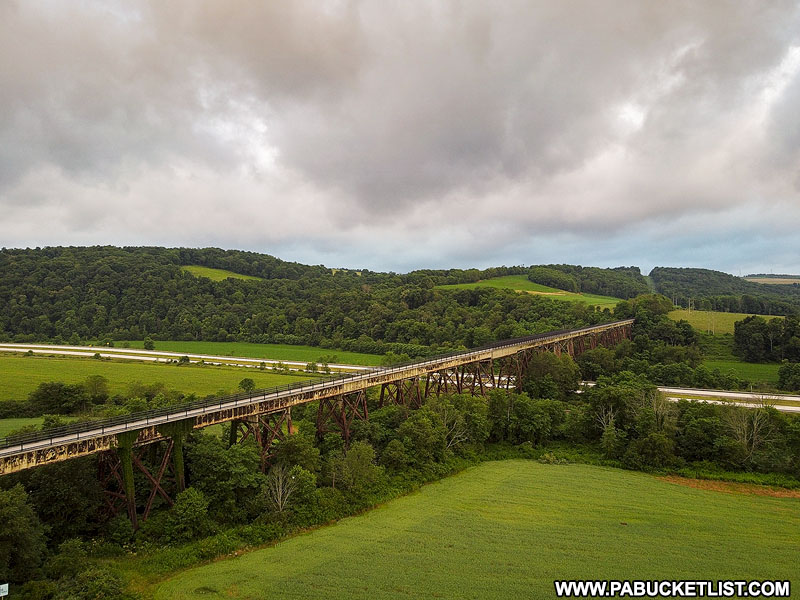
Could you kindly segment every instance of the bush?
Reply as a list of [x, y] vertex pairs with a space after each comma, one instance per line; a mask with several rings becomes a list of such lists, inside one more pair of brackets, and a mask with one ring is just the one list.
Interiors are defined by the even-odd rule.
[[82, 541], [78, 539], [71, 539], [62, 543], [59, 547], [58, 553], [51, 557], [47, 562], [45, 566], [45, 572], [50, 579], [57, 580], [63, 578], [74, 578], [81, 570], [84, 566], [87, 553]]
[[674, 453], [674, 441], [661, 432], [654, 432], [643, 438], [633, 440], [629, 445], [623, 460], [627, 467], [638, 469], [649, 467], [660, 469], [674, 465], [676, 461]]
[[170, 543], [181, 543], [208, 535], [213, 530], [213, 524], [209, 518], [208, 513], [209, 502], [201, 491], [191, 487], [178, 494], [175, 504], [169, 511], [166, 524], [165, 539]]
[[47, 580], [33, 580], [25, 583], [16, 590], [17, 597], [21, 600], [57, 600], [62, 589], [60, 585], [53, 581]]
[[61, 596], [66, 600], [131, 600], [135, 597], [126, 592], [125, 582], [119, 574], [109, 569], [100, 567], [92, 567], [80, 573], [74, 578], [66, 581], [61, 590]]

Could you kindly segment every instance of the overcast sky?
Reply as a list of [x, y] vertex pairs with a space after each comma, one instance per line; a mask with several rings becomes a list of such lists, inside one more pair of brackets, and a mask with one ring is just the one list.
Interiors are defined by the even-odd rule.
[[307, 263], [402, 271], [425, 267], [463, 267], [561, 262], [603, 266], [702, 266], [735, 273], [800, 271], [800, 3], [773, 1], [514, 1], [393, 2], [178, 0], [124, 1], [0, 0], [0, 247], [90, 244], [212, 246], [253, 250]]

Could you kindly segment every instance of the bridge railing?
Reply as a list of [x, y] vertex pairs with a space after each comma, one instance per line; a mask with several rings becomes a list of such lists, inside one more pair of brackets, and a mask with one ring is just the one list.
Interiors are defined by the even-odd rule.
[[189, 403], [136, 412], [115, 417], [84, 421], [50, 429], [0, 438], [0, 450], [12, 447], [41, 446], [43, 442], [52, 442], [74, 435], [76, 440], [81, 439], [80, 433], [97, 432], [101, 435], [126, 431], [130, 424], [132, 430], [167, 422], [163, 417], [174, 416], [169, 421], [179, 420], [182, 412], [187, 418], [197, 411], [207, 412], [211, 409], [254, 403], [271, 396], [278, 396], [286, 392], [330, 386], [358, 379], [371, 379], [379, 375], [385, 375], [403, 371], [413, 366], [421, 366], [483, 353], [489, 350], [518, 346], [535, 341], [544, 341], [572, 333], [577, 335], [633, 321], [627, 320], [596, 325], [574, 330], [560, 330], [494, 342], [472, 349], [446, 353], [427, 358], [409, 361], [386, 367], [379, 367], [367, 372], [339, 373], [329, 376], [316, 377], [269, 388], [214, 398], [208, 398]]

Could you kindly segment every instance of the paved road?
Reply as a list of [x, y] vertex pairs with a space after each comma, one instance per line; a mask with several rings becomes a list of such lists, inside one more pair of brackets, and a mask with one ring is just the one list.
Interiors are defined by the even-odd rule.
[[[37, 354], [90, 357], [97, 353], [102, 357], [154, 362], [166, 359], [171, 360], [177, 360], [184, 356], [188, 356], [190, 361], [195, 363], [202, 360], [206, 363], [256, 368], [263, 362], [268, 365], [274, 366], [280, 363], [287, 366], [291, 370], [305, 370], [306, 362], [271, 359], [252, 358], [155, 351], [84, 346], [69, 346], [37, 344], [20, 344], [0, 343], [0, 352], [25, 352], [30, 351]], [[374, 367], [340, 364], [328, 364], [330, 370], [346, 372], [374, 370]]]
[[[758, 408], [764, 405], [760, 403], [755, 403], [735, 401], [730, 401], [708, 398], [690, 398], [666, 396], [666, 399], [673, 402], [677, 402], [681, 400], [686, 400], [716, 404], [732, 404], [739, 406], [753, 408]], [[800, 406], [777, 404], [772, 404], [773, 407], [780, 412], [791, 413], [800, 413]]]
[[[761, 407], [765, 403], [772, 405], [777, 411], [789, 413], [800, 413], [800, 405], [787, 404], [783, 402], [800, 402], [800, 396], [796, 395], [772, 394], [718, 390], [712, 390], [666, 387], [657, 388], [666, 394], [668, 400], [676, 402], [682, 399], [687, 399], [716, 404], [730, 404], [732, 400], [738, 406], [754, 408]], [[669, 394], [680, 394], [690, 398], [671, 396]], [[753, 400], [747, 403], [746, 400]]]
[[[773, 406], [780, 412], [795, 413], [800, 413], [800, 405], [784, 404], [788, 401], [800, 403], [800, 395], [774, 394], [720, 390], [714, 390], [687, 388], [665, 387], [658, 387], [658, 390], [666, 394], [667, 399], [674, 402], [681, 400], [688, 400], [706, 402], [714, 404], [729, 404], [733, 402], [739, 406], [755, 408], [767, 403]], [[583, 385], [594, 386], [595, 382], [583, 382]], [[683, 397], [669, 395], [671, 394], [679, 394]], [[752, 400], [752, 402], [745, 402], [741, 400]]]
[[699, 389], [664, 387], [657, 388], [663, 392], [669, 394], [683, 394], [704, 397], [710, 397], [752, 400], [758, 401], [765, 400], [772, 402], [778, 402], [785, 401], [800, 402], [800, 395], [776, 394], [772, 394], [760, 392], [747, 392]]

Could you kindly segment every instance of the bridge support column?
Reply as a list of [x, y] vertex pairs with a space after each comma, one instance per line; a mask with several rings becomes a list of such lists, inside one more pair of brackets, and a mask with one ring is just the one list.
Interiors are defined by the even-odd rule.
[[434, 372], [428, 374], [425, 387], [424, 397], [428, 398], [432, 393], [438, 396], [442, 393], [446, 394], [457, 393], [462, 393], [463, 389], [465, 367], [456, 367]]
[[419, 378], [414, 378], [382, 384], [381, 389], [378, 406], [381, 407], [391, 404], [395, 404], [415, 408], [419, 408], [422, 404], [422, 397]]
[[289, 408], [277, 412], [259, 415], [245, 420], [238, 420], [231, 423], [231, 441], [240, 443], [251, 437], [255, 440], [260, 450], [260, 467], [262, 472], [266, 472], [267, 468], [271, 465], [274, 457], [274, 441], [285, 440], [286, 436], [292, 433], [291, 409]]
[[[185, 438], [192, 432], [194, 425], [194, 419], [185, 419], [185, 420], [173, 422], [159, 426], [157, 429], [160, 434], [171, 441], [172, 460], [172, 467], [176, 483], [177, 493], [184, 491], [185, 487], [185, 470], [183, 450]], [[170, 454], [168, 449], [166, 454]]]
[[497, 380], [494, 373], [494, 363], [490, 358], [489, 360], [475, 363], [471, 370], [470, 391], [471, 395], [475, 396], [476, 390], [481, 396], [485, 396], [487, 392], [487, 388], [494, 388], [497, 384]]
[[122, 492], [125, 502], [128, 515], [134, 528], [138, 528], [135, 494], [134, 476], [132, 456], [133, 452], [133, 443], [136, 434], [132, 431], [131, 433], [121, 434], [117, 436], [119, 445], [117, 452], [120, 465]]
[[[150, 447], [146, 446], [134, 448], [133, 443], [138, 432], [131, 432], [117, 436], [118, 446], [116, 450], [102, 452], [98, 464], [101, 483], [105, 491], [106, 506], [111, 514], [117, 514], [123, 505], [134, 528], [138, 528], [139, 522], [147, 520], [152, 509], [156, 496], [160, 495], [171, 506], [175, 503], [164, 488], [165, 476], [172, 461], [170, 461], [175, 443], [171, 438], [165, 442], [156, 443], [152, 446], [163, 445], [164, 451], [154, 476], [143, 461], [141, 454], [149, 453]], [[139, 470], [152, 485], [140, 519], [138, 514], [134, 478], [134, 471]], [[176, 475], [176, 485], [180, 486], [183, 478], [181, 470], [181, 476]], [[182, 453], [177, 461], [182, 465]], [[182, 439], [179, 444], [182, 448]]]
[[242, 421], [238, 419], [234, 419], [230, 421], [230, 428], [228, 438], [228, 447], [230, 447], [237, 443], [238, 433], [239, 427], [242, 423]]
[[505, 389], [518, 388], [528, 368], [534, 350], [528, 349], [517, 353], [503, 360], [500, 367], [500, 379]]
[[175, 505], [172, 499], [162, 487], [163, 478], [170, 461], [172, 450], [174, 446], [174, 442], [169, 439], [156, 475], [151, 474], [139, 457], [133, 452], [132, 457], [134, 463], [150, 482], [152, 486], [150, 493], [148, 497], [142, 517], [142, 521], [147, 520], [151, 511], [156, 495], [159, 493], [170, 506]]
[[353, 419], [368, 420], [368, 410], [365, 390], [322, 399], [319, 402], [317, 418], [317, 436], [320, 440], [330, 429], [331, 420], [341, 433], [345, 443], [345, 447], [349, 447], [351, 433], [350, 429]]

